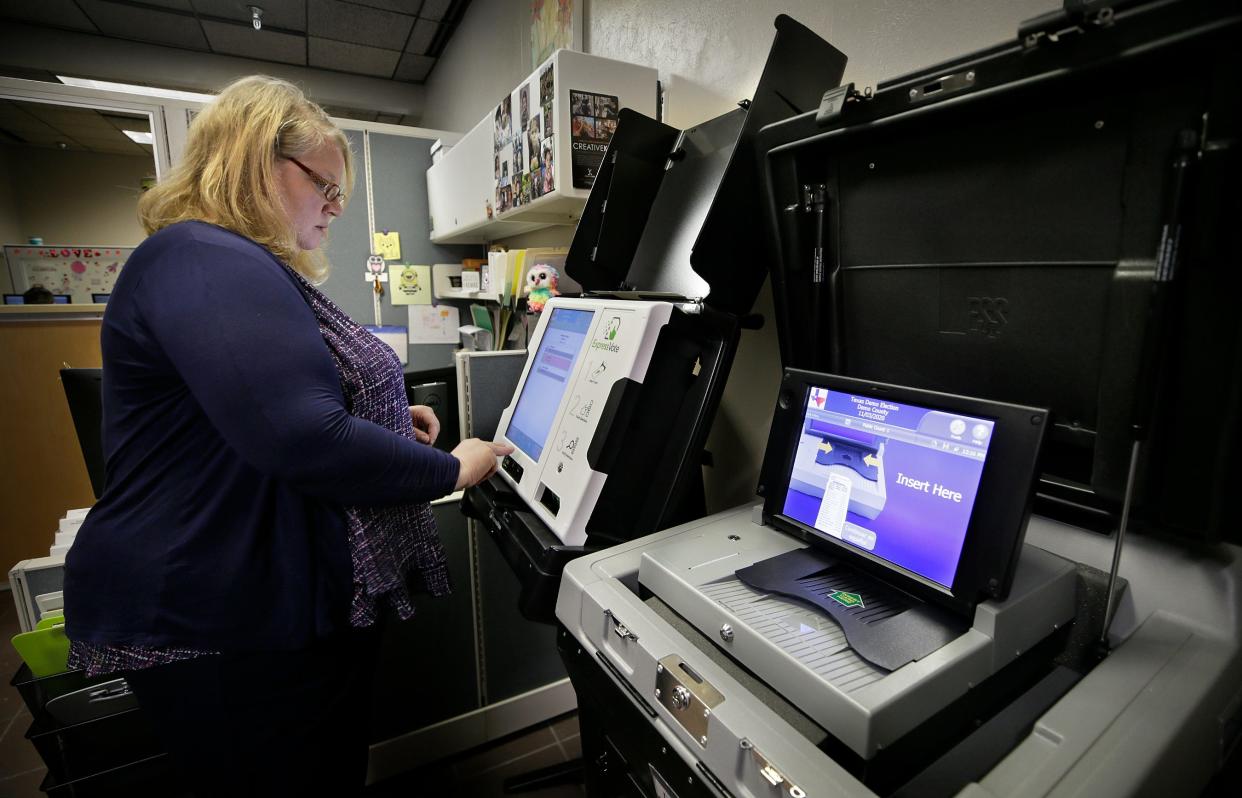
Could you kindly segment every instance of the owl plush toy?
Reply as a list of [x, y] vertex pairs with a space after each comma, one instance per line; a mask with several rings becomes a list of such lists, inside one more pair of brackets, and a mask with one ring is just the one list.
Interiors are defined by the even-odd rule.
[[554, 267], [544, 264], [536, 264], [527, 271], [524, 292], [528, 298], [528, 307], [530, 311], [537, 313], [541, 312], [547, 300], [554, 296], [559, 296], [558, 286], [559, 274]]

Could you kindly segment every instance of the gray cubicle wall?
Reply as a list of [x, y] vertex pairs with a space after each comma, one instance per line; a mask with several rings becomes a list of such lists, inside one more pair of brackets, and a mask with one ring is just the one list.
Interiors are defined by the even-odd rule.
[[[366, 154], [369, 139], [371, 183], [375, 231], [399, 231], [403, 264], [455, 263], [469, 257], [486, 257], [483, 246], [442, 246], [431, 243], [426, 173], [431, 164], [430, 149], [434, 139], [347, 129], [346, 133], [354, 154], [356, 179], [349, 205], [344, 215], [332, 224], [329, 253], [333, 267], [332, 275], [322, 287], [325, 293], [359, 324], [374, 324], [373, 285], [362, 279], [371, 250], [371, 225], [367, 215]], [[451, 367], [455, 345], [413, 345], [409, 347], [407, 370], [413, 371]], [[404, 326], [408, 324], [407, 307], [392, 305], [391, 292], [385, 284], [385, 293], [381, 301], [382, 324]], [[466, 314], [466, 305], [459, 305], [460, 312]]]
[[374, 324], [371, 300], [361, 276], [366, 269], [366, 260], [370, 253], [369, 224], [365, 191], [364, 131], [346, 130], [354, 159], [355, 182], [345, 212], [329, 226], [329, 240], [326, 251], [332, 266], [329, 279], [319, 287], [355, 321], [361, 324]]

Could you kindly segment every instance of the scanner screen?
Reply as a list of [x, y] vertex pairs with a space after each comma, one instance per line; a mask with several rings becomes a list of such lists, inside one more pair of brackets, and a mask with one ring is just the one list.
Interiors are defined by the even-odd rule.
[[594, 312], [589, 310], [554, 309], [540, 341], [535, 357], [530, 366], [506, 433], [508, 440], [534, 460], [539, 460], [566, 389], [584, 345]]
[[994, 421], [870, 397], [811, 387], [808, 393], [783, 513], [827, 537], [862, 550], [944, 586], [952, 587], [994, 427]]

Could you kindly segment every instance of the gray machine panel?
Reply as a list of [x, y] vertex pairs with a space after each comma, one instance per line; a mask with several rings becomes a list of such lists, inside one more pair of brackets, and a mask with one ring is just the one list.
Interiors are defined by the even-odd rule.
[[[1234, 744], [1242, 710], [1242, 663], [1238, 595], [1242, 579], [1242, 548], [1220, 545], [1209, 558], [1185, 556], [1164, 541], [1134, 538], [1121, 565], [1131, 588], [1121, 598], [1111, 654], [1038, 720], [1032, 732], [993, 768], [957, 793], [960, 797], [1166, 794], [1197, 793]], [[818, 747], [820, 733], [808, 718], [811, 709], [770, 682], [756, 690], [756, 679], [732, 664], [742, 643], [777, 650], [757, 633], [734, 635], [728, 657], [717, 625], [669, 621], [671, 611], [639, 598], [639, 573], [646, 555], [691, 539], [700, 543], [728, 527], [741, 538], [734, 550], [700, 558], [691, 578], [707, 583], [726, 574], [725, 560], [743, 560], [737, 548], [749, 547], [748, 557], [800, 544], [761, 533], [749, 508], [739, 508], [577, 559], [565, 567], [556, 614], [582, 648], [653, 713], [652, 728], [684, 761], [707, 768], [733, 795], [789, 798], [793, 785], [805, 796], [862, 796], [874, 793]], [[1026, 626], [1044, 613], [1028, 580], [1041, 570], [1020, 568], [1009, 602], [981, 604], [967, 637], [985, 637], [992, 670], [1019, 653]], [[701, 744], [655, 695], [658, 660], [675, 653], [724, 697], [708, 718], [706, 743]], [[1108, 566], [1112, 541], [1038, 517], [1031, 518], [1023, 557], [1041, 559], [1050, 552], [1091, 567]], [[964, 669], [960, 663], [943, 664], [942, 651], [853, 690], [878, 713], [877, 691], [888, 691], [905, 712], [921, 713], [926, 691], [913, 686], [932, 664], [950, 675]]]
[[745, 518], [724, 517], [646, 548], [640, 557], [639, 582], [856, 753], [868, 758], [924, 721], [1074, 616], [1075, 565], [1030, 545], [1023, 549], [1016, 581], [1007, 601], [980, 604], [973, 627], [947, 646], [890, 673], [861, 659], [849, 646], [835, 621], [818, 609], [793, 600], [752, 590], [734, 575], [738, 569], [802, 546], [802, 542]]

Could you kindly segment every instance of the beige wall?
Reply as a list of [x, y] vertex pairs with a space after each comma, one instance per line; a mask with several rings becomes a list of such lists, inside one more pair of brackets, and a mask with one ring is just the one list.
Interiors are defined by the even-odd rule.
[[[1060, 0], [788, 0], [778, 3], [731, 0], [583, 0], [585, 52], [655, 67], [665, 90], [665, 122], [682, 129], [731, 110], [739, 99], [750, 97], [761, 73], [774, 33], [773, 21], [779, 12], [791, 15], [850, 57], [844, 79], [865, 86], [1016, 37], [1019, 22], [1060, 6]], [[532, 70], [521, 62], [527, 3], [523, 0], [474, 0], [429, 80], [422, 125], [465, 132], [491, 111], [494, 104]], [[742, 342], [708, 444], [715, 457], [715, 467], [705, 472], [709, 511], [752, 501], [781, 370], [770, 288], [766, 284], [754, 308], [767, 319], [763, 331], [743, 333]], [[537, 234], [543, 243], [568, 244], [573, 230], [559, 228], [505, 241], [516, 246], [530, 245]]]
[[28, 147], [6, 146], [0, 152], [0, 172], [8, 171], [8, 179], [2, 182], [13, 203], [0, 203], [0, 229], [5, 235], [4, 244], [25, 243], [30, 236], [38, 236], [48, 243], [136, 246], [146, 236], [136, 218], [136, 205], [142, 177], [154, 176], [154, 158]]
[[[760, 75], [774, 33], [773, 19], [785, 12], [850, 56], [844, 80], [867, 85], [974, 50], [1014, 38], [1020, 21], [1060, 7], [1060, 0], [787, 0], [775, 3], [744, 0], [583, 0], [585, 52], [655, 67], [665, 88], [667, 122], [683, 128], [730, 110], [739, 99], [749, 97]], [[531, 72], [530, 64], [522, 64], [524, 27], [528, 17], [526, 0], [474, 0], [427, 82], [421, 125], [466, 132], [489, 112], [495, 103]]]

